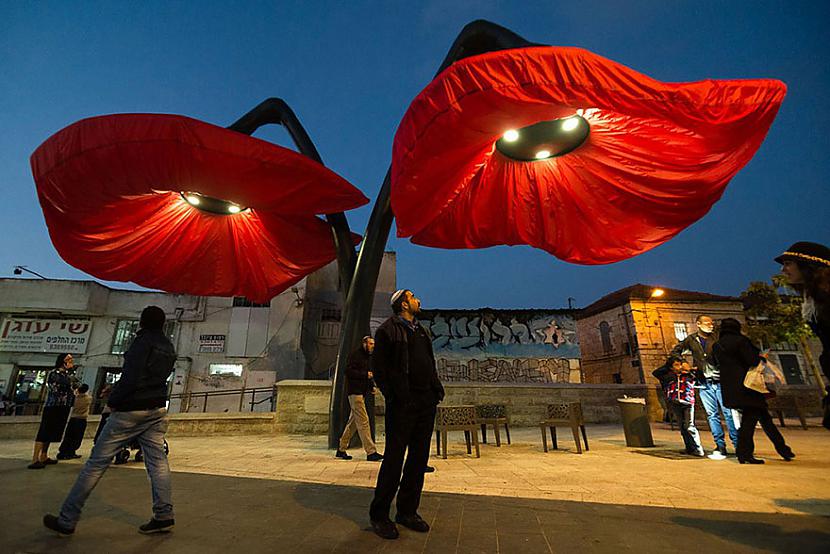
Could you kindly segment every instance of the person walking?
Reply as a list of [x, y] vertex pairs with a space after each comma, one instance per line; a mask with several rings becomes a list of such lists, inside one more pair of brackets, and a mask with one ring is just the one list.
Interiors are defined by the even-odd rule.
[[42, 469], [48, 465], [57, 464], [57, 460], [48, 457], [48, 450], [51, 443], [61, 442], [74, 399], [72, 371], [74, 367], [74, 357], [70, 354], [66, 353], [58, 355], [54, 369], [46, 377], [47, 396], [44, 406], [40, 424], [35, 441], [32, 463], [28, 465], [28, 469]]
[[721, 413], [726, 424], [733, 447], [737, 446], [738, 431], [732, 417], [731, 410], [725, 407], [723, 403], [719, 369], [711, 358], [712, 348], [716, 340], [714, 333], [714, 322], [711, 317], [702, 314], [697, 316], [696, 321], [697, 331], [689, 335], [675, 346], [671, 354], [677, 356], [682, 356], [688, 353], [692, 355], [696, 382], [695, 387], [699, 394], [715, 444], [715, 449], [708, 457], [714, 460], [724, 460], [727, 454], [724, 430], [721, 423]]
[[167, 381], [172, 372], [176, 358], [174, 347], [163, 331], [165, 314], [159, 307], [149, 306], [142, 311], [136, 337], [125, 354], [121, 378], [114, 386], [108, 400], [112, 411], [88, 459], [60, 509], [59, 515], [46, 514], [43, 519], [44, 526], [63, 535], [73, 535], [86, 501], [117, 453], [125, 446], [136, 440], [140, 445], [151, 484], [153, 503], [153, 516], [149, 522], [139, 527], [139, 532], [146, 534], [169, 531], [174, 525], [170, 471], [164, 448], [164, 438], [168, 425], [166, 405], [168, 388]]
[[82, 457], [76, 453], [80, 447], [83, 440], [87, 425], [87, 420], [92, 400], [91, 396], [88, 392], [90, 387], [86, 384], [82, 384], [76, 389], [74, 402], [64, 436], [57, 457], [58, 460], [76, 459]]
[[759, 349], [754, 346], [748, 338], [742, 334], [740, 322], [732, 318], [726, 318], [721, 322], [719, 339], [713, 347], [713, 356], [720, 369], [724, 404], [741, 412], [737, 448], [737, 456], [740, 464], [763, 464], [764, 460], [754, 457], [754, 435], [756, 424], [760, 422], [763, 429], [778, 453], [785, 461], [789, 461], [796, 456], [786, 443], [784, 438], [774, 424], [768, 410], [766, 400], [763, 394], [744, 386], [744, 380], [748, 371], [758, 365], [762, 359]]
[[[802, 295], [802, 317], [821, 342], [822, 352], [819, 357], [819, 364], [825, 376], [830, 383], [830, 248], [820, 244], [811, 242], [796, 242], [774, 260], [782, 265], [782, 272], [791, 287]], [[827, 385], [823, 403], [823, 426], [830, 430], [830, 384]]]
[[397, 494], [395, 522], [417, 532], [428, 532], [431, 526], [417, 514], [424, 481], [437, 405], [444, 397], [444, 389], [438, 377], [430, 335], [416, 320], [422, 302], [409, 290], [403, 289], [395, 292], [390, 299], [394, 315], [386, 320], [378, 329], [375, 335], [376, 344], [373, 356], [374, 377], [386, 401], [385, 423], [386, 437], [385, 455], [379, 473], [369, 515], [374, 533], [385, 539], [396, 539], [399, 535], [397, 527], [389, 518], [392, 501]]
[[339, 445], [335, 457], [348, 460], [353, 459], [346, 451], [355, 432], [357, 432], [367, 456], [367, 461], [383, 461], [383, 455], [379, 454], [371, 435], [370, 423], [365, 404], [365, 395], [373, 393], [373, 373], [370, 367], [371, 355], [374, 349], [375, 341], [371, 336], [364, 336], [360, 347], [349, 356], [346, 369], [346, 385], [349, 404], [351, 408], [350, 416], [339, 441]]

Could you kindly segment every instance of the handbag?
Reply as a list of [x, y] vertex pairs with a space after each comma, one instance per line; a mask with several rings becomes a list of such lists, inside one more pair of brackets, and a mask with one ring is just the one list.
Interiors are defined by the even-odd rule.
[[764, 394], [771, 392], [767, 388], [764, 376], [764, 363], [762, 360], [758, 365], [748, 370], [745, 376], [743, 383], [744, 386], [749, 389]]
[[765, 384], [768, 390], [772, 392], [779, 392], [786, 384], [785, 378], [782, 372], [776, 364], [768, 360], [762, 360], [762, 364], [764, 367], [763, 372]]

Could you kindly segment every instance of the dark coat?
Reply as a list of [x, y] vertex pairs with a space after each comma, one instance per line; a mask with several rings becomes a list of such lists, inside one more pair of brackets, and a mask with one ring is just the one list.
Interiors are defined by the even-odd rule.
[[695, 373], [695, 377], [699, 383], [704, 383], [707, 378], [716, 381], [720, 380], [719, 370], [711, 358], [712, 343], [716, 342], [716, 337], [712, 335], [703, 338], [710, 343], [707, 343], [709, 354], [705, 351], [699, 340], [700, 334], [696, 332], [689, 335], [682, 341], [677, 344], [672, 351], [670, 355], [683, 356], [684, 352], [688, 351], [692, 354], [693, 364], [696, 368]]
[[[381, 325], [375, 334], [375, 348], [372, 356], [374, 379], [384, 396], [387, 403], [397, 403], [401, 405], [406, 405], [414, 400], [413, 392], [410, 386], [409, 378], [410, 368], [409, 337], [410, 333], [427, 333], [419, 324], [414, 331], [410, 330], [400, 317], [392, 316]], [[435, 404], [444, 399], [444, 390], [438, 376], [433, 353], [431, 347], [429, 348], [430, 368], [421, 368], [430, 372], [430, 390]]]
[[168, 389], [167, 380], [173, 370], [176, 358], [174, 347], [163, 331], [140, 329], [131, 345], [124, 356], [124, 362], [120, 380], [115, 384], [108, 399], [108, 406], [115, 411], [136, 411], [164, 407], [166, 403]]
[[346, 371], [347, 395], [367, 395], [372, 389], [372, 382], [368, 375], [371, 368], [371, 356], [362, 345], [358, 349], [354, 351], [349, 355], [347, 363]]
[[749, 339], [738, 331], [726, 330], [722, 329], [718, 341], [713, 348], [713, 358], [717, 361], [721, 376], [721, 383], [723, 402], [726, 407], [739, 409], [749, 407], [755, 407], [766, 408], [766, 400], [762, 394], [747, 388], [743, 384], [747, 371], [761, 363], [760, 350], [754, 346]]

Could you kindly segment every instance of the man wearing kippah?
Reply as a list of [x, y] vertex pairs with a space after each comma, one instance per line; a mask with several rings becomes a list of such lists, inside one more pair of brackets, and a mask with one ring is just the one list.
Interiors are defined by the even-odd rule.
[[[396, 539], [399, 535], [396, 523], [418, 532], [428, 532], [430, 527], [417, 513], [424, 481], [437, 404], [444, 398], [444, 391], [437, 374], [430, 335], [419, 324], [416, 317], [420, 310], [420, 301], [410, 290], [402, 289], [392, 295], [391, 304], [394, 315], [385, 321], [376, 332], [373, 359], [374, 378], [386, 401], [385, 423], [386, 429], [386, 447], [370, 511], [370, 518], [374, 532], [383, 539]], [[388, 515], [397, 492], [395, 522]]]

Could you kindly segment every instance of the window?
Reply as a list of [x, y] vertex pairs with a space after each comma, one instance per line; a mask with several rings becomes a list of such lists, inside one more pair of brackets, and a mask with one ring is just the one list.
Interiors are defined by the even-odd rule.
[[[119, 319], [116, 324], [111, 351], [112, 354], [123, 355], [129, 347], [134, 339], [139, 327], [139, 320]], [[171, 341], [175, 343], [175, 321], [166, 321], [163, 330], [165, 334]]]
[[266, 303], [256, 303], [244, 297], [234, 297], [232, 307], [242, 307], [265, 308], [270, 308], [270, 302]]
[[687, 324], [684, 322], [674, 322], [673, 326], [674, 328], [674, 333], [677, 340], [680, 341], [684, 340], [688, 335]]
[[804, 382], [799, 362], [797, 356], [793, 354], [778, 354], [780, 365], [788, 385], [793, 385], [804, 384]]
[[611, 327], [609, 323], [605, 321], [600, 323], [599, 328], [600, 336], [602, 344], [603, 351], [606, 353], [610, 353], [613, 349], [613, 345], [611, 339]]
[[241, 376], [243, 372], [243, 364], [209, 364], [209, 375], [232, 376]]

